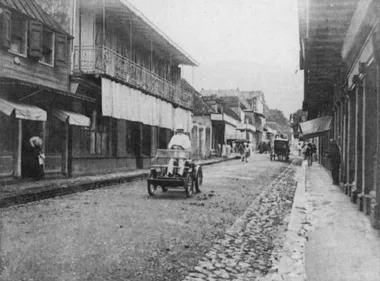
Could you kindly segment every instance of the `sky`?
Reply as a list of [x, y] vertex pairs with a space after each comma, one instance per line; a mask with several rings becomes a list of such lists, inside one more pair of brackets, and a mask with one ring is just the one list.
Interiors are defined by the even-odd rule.
[[282, 110], [286, 117], [302, 107], [303, 93], [303, 73], [299, 69], [299, 50], [297, 4], [297, 0], [127, 0], [139, 10], [162, 31], [199, 63], [199, 67], [182, 67], [182, 75], [199, 91], [203, 89], [219, 89], [262, 90], [265, 95], [266, 102], [270, 108]]

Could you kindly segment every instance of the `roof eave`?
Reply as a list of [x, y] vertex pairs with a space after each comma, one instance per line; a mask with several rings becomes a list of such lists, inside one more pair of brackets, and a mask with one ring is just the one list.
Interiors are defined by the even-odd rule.
[[199, 63], [193, 58], [177, 44], [173, 41], [163, 32], [137, 9], [132, 4], [125, 0], [118, 0], [145, 24], [150, 28], [152, 29], [153, 33], [155, 33], [158, 35], [178, 52], [182, 58], [178, 57], [176, 58], [179, 63], [179, 64], [184, 65], [195, 66], [199, 66]]

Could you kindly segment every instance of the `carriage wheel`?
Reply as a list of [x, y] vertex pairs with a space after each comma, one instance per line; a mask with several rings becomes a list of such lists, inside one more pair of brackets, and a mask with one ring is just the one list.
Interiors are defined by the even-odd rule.
[[202, 185], [203, 181], [203, 176], [202, 167], [199, 167], [198, 171], [196, 175], [195, 182], [195, 189], [198, 194], [200, 191], [200, 186]]
[[[157, 189], [157, 185], [151, 184], [150, 185], [148, 181], [147, 187], [148, 193], [150, 196], [154, 196], [154, 193], [155, 195]], [[156, 171], [152, 171], [154, 170], [150, 171], [150, 173], [148, 177], [148, 179], [153, 179], [157, 177], [157, 175]]]
[[191, 174], [189, 174], [186, 176], [185, 183], [185, 187], [186, 195], [188, 198], [192, 197], [193, 193], [194, 186], [194, 182], [193, 178]]

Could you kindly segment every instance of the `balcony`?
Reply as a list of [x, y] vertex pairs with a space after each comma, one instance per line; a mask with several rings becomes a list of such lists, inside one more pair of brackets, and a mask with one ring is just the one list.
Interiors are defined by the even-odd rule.
[[148, 92], [157, 97], [191, 110], [193, 109], [193, 97], [191, 93], [184, 91], [181, 87], [177, 86], [145, 68], [135, 63], [106, 47], [98, 46], [86, 46], [78, 47], [78, 46], [74, 48], [74, 73], [90, 74], [94, 74], [109, 76], [115, 79]]

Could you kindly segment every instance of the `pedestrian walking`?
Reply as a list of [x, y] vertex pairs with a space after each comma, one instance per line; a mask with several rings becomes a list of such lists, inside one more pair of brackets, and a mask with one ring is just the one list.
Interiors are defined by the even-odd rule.
[[248, 143], [244, 143], [245, 151], [245, 162], [248, 162], [248, 159], [250, 155], [250, 151]]
[[240, 144], [239, 142], [238, 149], [239, 154], [240, 153], [242, 163], [243, 162], [245, 162], [245, 153], [246, 149], [244, 144], [242, 141]]
[[303, 145], [301, 141], [299, 141], [297, 147], [299, 156], [301, 156], [302, 150]]
[[331, 170], [333, 182], [334, 185], [339, 185], [339, 173], [341, 161], [341, 156], [340, 149], [335, 139], [331, 139], [330, 142], [330, 147], [329, 151], [326, 156], [331, 159], [331, 164], [332, 170]]

